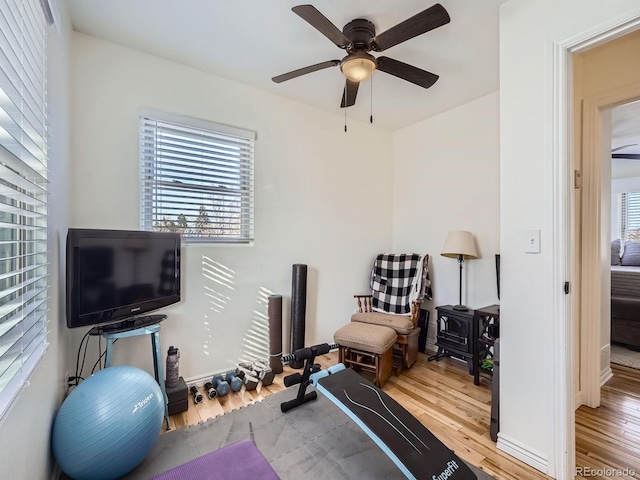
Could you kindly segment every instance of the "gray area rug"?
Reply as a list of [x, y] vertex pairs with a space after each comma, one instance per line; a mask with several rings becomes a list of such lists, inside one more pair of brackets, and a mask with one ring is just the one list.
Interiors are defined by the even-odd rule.
[[[371, 439], [343, 412], [324, 396], [319, 395], [317, 400], [307, 403], [284, 414], [280, 410], [280, 404], [295, 397], [298, 388], [292, 388], [269, 397], [263, 401], [237, 410], [196, 425], [175, 430], [162, 435], [143, 463], [123, 478], [128, 480], [149, 478], [241, 439], [252, 439], [282, 480], [297, 480], [301, 478], [342, 479], [401, 479], [405, 476]], [[471, 465], [479, 480], [489, 480], [494, 478]]]
[[636, 369], [640, 369], [640, 352], [630, 350], [624, 345], [613, 343], [611, 345], [610, 361], [613, 363], [629, 367]]

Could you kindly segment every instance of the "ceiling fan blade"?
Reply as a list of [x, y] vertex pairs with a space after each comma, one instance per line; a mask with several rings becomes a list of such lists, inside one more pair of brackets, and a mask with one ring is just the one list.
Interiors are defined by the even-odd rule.
[[638, 145], [636, 144], [626, 144], [628, 145], [623, 145], [612, 149], [611, 151], [612, 153], [628, 147]]
[[371, 42], [372, 49], [379, 52], [446, 24], [450, 22], [449, 14], [441, 4], [436, 4], [415, 15], [374, 37]]
[[298, 15], [330, 40], [337, 46], [340, 48], [346, 49], [351, 44], [350, 40], [346, 37], [340, 29], [339, 29], [312, 5], [300, 5], [292, 8], [292, 11]]
[[615, 159], [623, 159], [640, 160], [640, 154], [612, 154], [612, 158]]
[[327, 68], [339, 65], [341, 63], [340, 60], [332, 60], [324, 62], [302, 68], [271, 78], [276, 83], [280, 83], [297, 77], [303, 75]]
[[419, 68], [391, 58], [382, 56], [377, 58], [377, 69], [388, 74], [392, 75], [415, 84], [424, 88], [429, 88], [438, 80], [439, 76], [430, 72], [423, 70]]
[[355, 103], [358, 89], [359, 85], [359, 82], [355, 82], [348, 79], [346, 79], [345, 87], [343, 93], [342, 99], [340, 107], [343, 108], [353, 106]]

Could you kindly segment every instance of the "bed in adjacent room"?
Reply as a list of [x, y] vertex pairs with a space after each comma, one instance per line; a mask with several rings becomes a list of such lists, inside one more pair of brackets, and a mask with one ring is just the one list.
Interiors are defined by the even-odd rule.
[[620, 255], [620, 240], [612, 241], [611, 266], [611, 341], [624, 344], [634, 350], [640, 350], [640, 242], [625, 241], [624, 251]]

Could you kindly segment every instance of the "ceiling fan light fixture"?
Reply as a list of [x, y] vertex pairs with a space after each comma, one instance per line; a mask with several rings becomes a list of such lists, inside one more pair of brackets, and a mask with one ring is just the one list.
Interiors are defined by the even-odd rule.
[[346, 57], [342, 62], [340, 68], [345, 77], [354, 82], [360, 82], [370, 78], [376, 68], [376, 64], [375, 57], [365, 53], [360, 54], [353, 54]]
[[372, 21], [365, 18], [357, 18], [344, 25], [342, 31], [312, 5], [308, 4], [294, 6], [291, 10], [333, 43], [333, 44], [346, 52], [346, 56], [340, 60], [330, 60], [305, 67], [271, 78], [277, 84], [303, 75], [339, 65], [342, 73], [346, 79], [340, 106], [345, 108], [355, 104], [359, 83], [373, 76], [375, 69], [423, 88], [429, 88], [439, 79], [438, 75], [388, 57], [373, 57], [369, 52], [381, 52], [416, 37], [447, 24], [451, 20], [445, 8], [440, 3], [436, 4], [412, 16], [381, 33], [377, 33], [375, 25]]

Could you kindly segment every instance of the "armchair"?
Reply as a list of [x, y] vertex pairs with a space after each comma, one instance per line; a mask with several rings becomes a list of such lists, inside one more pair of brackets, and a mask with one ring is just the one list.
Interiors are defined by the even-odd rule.
[[388, 327], [394, 330], [398, 336], [393, 350], [401, 357], [396, 368], [396, 374], [411, 367], [417, 359], [420, 330], [418, 323], [422, 303], [424, 299], [431, 299], [432, 293], [428, 270], [429, 255], [420, 255], [415, 254], [378, 254], [371, 272], [370, 283], [372, 294], [354, 295], [357, 301], [358, 312], [351, 316], [351, 321]]

